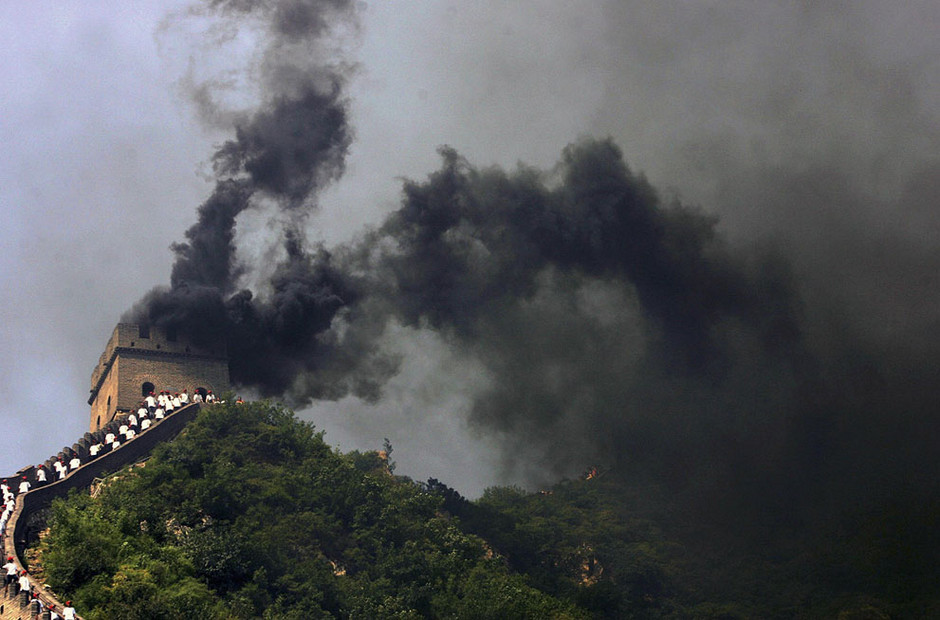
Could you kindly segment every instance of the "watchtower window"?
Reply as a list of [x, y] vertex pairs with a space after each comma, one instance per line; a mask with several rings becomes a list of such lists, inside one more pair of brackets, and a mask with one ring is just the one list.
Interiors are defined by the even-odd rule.
[[154, 391], [155, 387], [153, 383], [149, 382], [143, 382], [141, 389], [141, 397], [145, 397], [149, 395]]
[[150, 326], [147, 324], [139, 324], [139, 337], [143, 339], [150, 339]]
[[202, 387], [197, 387], [195, 391], [195, 392], [199, 394], [204, 398], [207, 396], [207, 392], [206, 388]]

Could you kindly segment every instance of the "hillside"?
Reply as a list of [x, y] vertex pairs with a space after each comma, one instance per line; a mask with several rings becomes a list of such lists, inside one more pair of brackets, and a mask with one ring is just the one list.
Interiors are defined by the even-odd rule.
[[535, 494], [516, 488], [489, 488], [479, 500], [469, 501], [437, 479], [420, 484], [392, 474], [393, 467], [378, 452], [342, 454], [324, 443], [323, 434], [279, 406], [252, 403], [205, 408], [178, 438], [157, 448], [146, 466], [120, 472], [90, 494], [75, 494], [53, 506], [51, 527], [40, 548], [46, 578], [55, 591], [73, 600], [84, 618], [289, 618], [338, 617], [575, 618], [928, 617], [938, 609], [929, 536], [916, 529], [931, 522], [928, 510], [918, 522], [865, 521], [835, 541], [829, 528], [780, 527], [765, 532], [748, 516], [736, 520], [731, 512], [707, 511], [678, 494], [607, 471], [590, 480], [565, 481]]
[[473, 617], [584, 617], [574, 606], [539, 592], [492, 554], [481, 539], [465, 533], [439, 510], [442, 500], [417, 485], [394, 479], [377, 453], [340, 454], [328, 447], [321, 434], [280, 407], [257, 403], [206, 408], [179, 438], [158, 448], [145, 466], [114, 476], [95, 496], [76, 494], [54, 504], [50, 531], [43, 541], [42, 560], [49, 585], [72, 600], [84, 618], [150, 618]]

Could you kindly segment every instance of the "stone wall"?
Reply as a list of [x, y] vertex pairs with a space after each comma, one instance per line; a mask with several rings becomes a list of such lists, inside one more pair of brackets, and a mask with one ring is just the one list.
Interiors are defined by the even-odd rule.
[[205, 346], [198, 346], [180, 339], [160, 329], [133, 324], [121, 323], [115, 329], [91, 376], [91, 392], [88, 402], [91, 406], [89, 428], [92, 432], [102, 427], [120, 413], [135, 409], [143, 396], [143, 385], [150, 384], [155, 391], [168, 390], [175, 393], [186, 390], [192, 395], [199, 387], [219, 393], [229, 388], [227, 354], [223, 343]]
[[[37, 513], [48, 508], [54, 499], [66, 497], [71, 489], [86, 489], [97, 479], [120, 470], [124, 467], [146, 459], [156, 445], [174, 438], [199, 413], [200, 405], [193, 403], [172, 413], [118, 448], [84, 464], [69, 474], [65, 479], [48, 483], [16, 497], [16, 507], [7, 524], [3, 542], [4, 556], [13, 556], [18, 567], [22, 571], [25, 548], [36, 533], [30, 531], [30, 524]], [[0, 620], [28, 619], [25, 599], [18, 595], [11, 596], [11, 591], [4, 591], [0, 596]], [[33, 587], [45, 604], [53, 604], [61, 611], [62, 605], [51, 592], [34, 582]], [[88, 434], [72, 447], [78, 450], [83, 460], [87, 458]], [[29, 467], [18, 472], [17, 478], [26, 475], [35, 485], [35, 467]]]

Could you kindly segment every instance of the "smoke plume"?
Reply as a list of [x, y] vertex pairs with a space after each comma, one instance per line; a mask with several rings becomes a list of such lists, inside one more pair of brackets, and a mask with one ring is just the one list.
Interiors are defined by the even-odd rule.
[[436, 330], [452, 345], [480, 360], [492, 376], [490, 388], [477, 396], [471, 421], [515, 438], [520, 454], [538, 446], [548, 467], [557, 475], [571, 472], [572, 465], [596, 461], [656, 469], [676, 481], [688, 478], [682, 463], [705, 462], [733, 474], [739, 464], [727, 462], [728, 445], [740, 446], [736, 457], [751, 462], [748, 471], [770, 457], [767, 446], [783, 446], [800, 429], [801, 398], [815, 387], [812, 355], [803, 342], [801, 304], [785, 261], [769, 253], [735, 253], [722, 241], [713, 218], [677, 202], [665, 204], [646, 180], [629, 169], [618, 147], [609, 140], [582, 140], [565, 148], [558, 166], [546, 172], [523, 167], [511, 174], [499, 169], [476, 169], [451, 149], [442, 149], [443, 166], [425, 182], [406, 182], [402, 206], [350, 254], [349, 272], [366, 274], [359, 285], [377, 300], [372, 307], [406, 326]]
[[[566, 146], [553, 169], [476, 167], [451, 148], [441, 147], [441, 167], [423, 180], [405, 181], [399, 208], [352, 243], [328, 249], [308, 243], [304, 216], [316, 207], [318, 191], [341, 176], [352, 138], [344, 90], [346, 65], [333, 62], [320, 44], [336, 28], [354, 26], [355, 12], [347, 1], [294, 0], [290, 2], [210, 2], [212, 12], [261, 20], [265, 34], [262, 105], [251, 113], [236, 114], [232, 134], [213, 157], [217, 185], [175, 251], [170, 287], [152, 290], [126, 318], [172, 327], [197, 341], [223, 339], [228, 343], [232, 382], [297, 405], [354, 395], [375, 402], [400, 361], [388, 339], [391, 326], [430, 331], [486, 369], [487, 386], [475, 395], [470, 421], [477, 428], [506, 438], [507, 454], [537, 459], [551, 475], [569, 475], [594, 462], [609, 465], [626, 476], [650, 476], [676, 490], [777, 515], [842, 506], [872, 506], [900, 496], [933, 497], [938, 492], [934, 463], [938, 450], [937, 341], [922, 328], [938, 325], [933, 311], [916, 315], [911, 329], [898, 328], [889, 339], [870, 326], [877, 320], [841, 309], [853, 283], [841, 275], [867, 273], [865, 266], [837, 271], [824, 259], [808, 270], [806, 259], [771, 244], [735, 244], [722, 235], [716, 217], [662, 194], [628, 164], [612, 139], [583, 139]], [[770, 166], [739, 178], [721, 178], [739, 195], [809, 217], [812, 205], [863, 202], [840, 175]], [[932, 249], [908, 245], [899, 237], [869, 238], [845, 224], [834, 230], [828, 252], [856, 256], [885, 255], [882, 283], [920, 272], [935, 283], [938, 260]], [[272, 209], [281, 231], [278, 264], [254, 290], [244, 287], [245, 274], [263, 272], [262, 266], [238, 263], [235, 231], [240, 214], [251, 209]], [[936, 200], [936, 185], [925, 171], [899, 200]], [[900, 294], [884, 301], [884, 316], [904, 314], [918, 303]], [[212, 98], [201, 91], [200, 105], [212, 107]]]
[[[172, 328], [196, 343], [226, 341], [231, 357], [231, 379], [237, 384], [257, 386], [263, 395], [287, 395], [295, 378], [318, 370], [331, 345], [318, 339], [341, 309], [355, 300], [355, 293], [331, 265], [329, 254], [322, 249], [309, 252], [301, 228], [305, 215], [315, 208], [318, 190], [342, 176], [351, 139], [344, 88], [346, 66], [335, 65], [324, 44], [335, 29], [355, 23], [354, 4], [341, 0], [295, 0], [275, 3], [213, 0], [206, 5], [210, 13], [220, 19], [253, 20], [261, 24], [262, 57], [261, 104], [255, 111], [233, 115], [217, 114], [209, 83], [193, 88], [204, 116], [234, 116], [234, 138], [224, 142], [211, 159], [217, 183], [210, 197], [199, 208], [197, 222], [185, 232], [186, 240], [171, 246], [176, 256], [169, 288], [155, 288], [124, 318]], [[250, 268], [238, 263], [235, 233], [238, 216], [246, 210], [272, 206], [288, 220], [283, 227], [283, 257], [262, 296], [238, 287], [241, 278]], [[340, 378], [333, 385], [317, 381], [318, 389], [307, 388], [311, 396], [333, 396], [347, 392]]]

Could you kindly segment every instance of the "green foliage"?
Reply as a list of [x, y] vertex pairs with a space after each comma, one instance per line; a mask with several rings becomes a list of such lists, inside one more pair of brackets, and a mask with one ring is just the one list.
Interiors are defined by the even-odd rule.
[[939, 501], [913, 510], [907, 505], [841, 522], [836, 536], [807, 538], [804, 532], [776, 527], [768, 535], [734, 526], [705, 526], [703, 517], [656, 488], [608, 476], [585, 481], [565, 481], [537, 494], [514, 487], [492, 487], [474, 502], [435, 479], [421, 485], [393, 475], [389, 460], [376, 452], [339, 453], [323, 442], [323, 435], [282, 407], [261, 403], [206, 407], [177, 439], [157, 448], [147, 464], [112, 475], [96, 498], [77, 493], [54, 503], [42, 556], [48, 583], [89, 618], [492, 618], [647, 618], [936, 617], [940, 612], [936, 578]]
[[677, 602], [676, 567], [682, 556], [682, 546], [667, 540], [651, 521], [637, 517], [637, 512], [615, 485], [598, 481], [564, 482], [545, 492], [529, 493], [517, 487], [495, 487], [487, 489], [479, 501], [470, 503], [434, 479], [426, 487], [442, 497], [448, 510], [459, 518], [465, 528], [487, 540], [505, 558], [512, 568], [526, 576], [530, 584], [554, 597], [567, 600], [597, 617], [657, 617], [681, 613], [682, 605]]
[[53, 525], [46, 541], [48, 548], [44, 555], [45, 570], [48, 580], [61, 590], [72, 590], [102, 574], [112, 573], [117, 569], [120, 557], [126, 548], [117, 523], [102, 518], [100, 505], [94, 503], [88, 495], [71, 494], [67, 503], [58, 503], [54, 506]]
[[135, 618], [488, 617], [528, 618], [583, 617], [576, 607], [532, 588], [523, 577], [511, 574], [504, 563], [489, 558], [482, 540], [464, 532], [440, 510], [444, 500], [420, 486], [394, 476], [377, 453], [339, 454], [324, 443], [323, 436], [284, 408], [264, 403], [210, 406], [175, 440], [157, 448], [146, 465], [114, 475], [95, 500], [81, 493], [54, 504], [43, 555], [50, 585], [74, 601], [85, 618]]
[[837, 617], [841, 618], [936, 617], [940, 614], [940, 588], [936, 579], [940, 545], [936, 527], [940, 503], [888, 506], [877, 513], [815, 524], [811, 534], [804, 525], [763, 527], [745, 519], [716, 522], [694, 509], [695, 502], [663, 492], [662, 488], [608, 476], [591, 480], [565, 481], [537, 494], [513, 487], [488, 488], [481, 499], [472, 503], [435, 479], [429, 480], [425, 489], [441, 498], [443, 509], [457, 518], [465, 530], [484, 538], [527, 583], [557, 599], [568, 601], [597, 618], [758, 618]]

